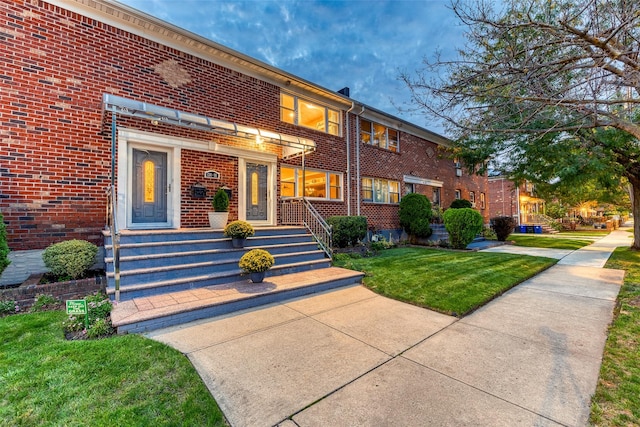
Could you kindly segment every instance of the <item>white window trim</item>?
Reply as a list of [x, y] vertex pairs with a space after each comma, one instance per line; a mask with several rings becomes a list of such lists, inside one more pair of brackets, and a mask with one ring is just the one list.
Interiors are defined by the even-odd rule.
[[[343, 202], [345, 189], [344, 186], [344, 174], [341, 172], [319, 169], [306, 168], [305, 172], [325, 173], [326, 177], [326, 194], [329, 195], [331, 187], [330, 182], [330, 175], [338, 175], [340, 180], [340, 198], [336, 199], [328, 197], [309, 197], [305, 196], [306, 199], [311, 200], [335, 202]], [[290, 199], [303, 197], [300, 193], [300, 189], [298, 185], [298, 180], [302, 178], [302, 169], [298, 167], [282, 164], [280, 167], [294, 170], [294, 188], [295, 196], [284, 196], [280, 195], [280, 199]]]

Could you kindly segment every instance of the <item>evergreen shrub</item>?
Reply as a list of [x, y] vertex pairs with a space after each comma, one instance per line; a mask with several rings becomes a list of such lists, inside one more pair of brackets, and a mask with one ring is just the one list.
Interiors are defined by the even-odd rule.
[[10, 263], [9, 258], [8, 260], [8, 255], [10, 251], [7, 243], [6, 234], [6, 226], [4, 222], [3, 216], [0, 212], [0, 275], [4, 270]]
[[445, 227], [449, 235], [449, 241], [452, 248], [459, 249], [464, 249], [468, 244], [472, 242], [476, 235], [482, 231], [483, 227], [483, 219], [481, 214], [476, 210], [469, 208], [456, 208], [454, 209], [447, 209], [444, 213], [444, 221]]
[[399, 213], [400, 224], [405, 231], [409, 236], [422, 237], [429, 237], [432, 233], [430, 225], [432, 214], [431, 204], [428, 198], [422, 194], [410, 193], [403, 197], [400, 202]]
[[212, 200], [212, 206], [215, 212], [227, 212], [229, 204], [229, 199], [228, 195], [224, 189], [219, 188], [215, 194]]
[[451, 203], [450, 207], [451, 209], [472, 208], [472, 205], [470, 201], [465, 199], [456, 199]]
[[97, 246], [87, 241], [81, 240], [69, 240], [50, 245], [44, 251], [42, 256], [45, 266], [51, 270], [52, 274], [63, 280], [68, 279], [75, 279], [83, 276], [88, 269], [94, 264], [96, 255], [98, 250]]
[[363, 216], [332, 216], [327, 219], [327, 223], [332, 226], [332, 232], [333, 246], [341, 248], [354, 245], [366, 237], [367, 229], [367, 219]]

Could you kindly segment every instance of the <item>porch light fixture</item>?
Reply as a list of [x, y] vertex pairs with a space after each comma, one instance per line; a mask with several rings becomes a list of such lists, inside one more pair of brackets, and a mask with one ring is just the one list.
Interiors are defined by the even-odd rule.
[[222, 135], [253, 140], [259, 145], [266, 143], [276, 144], [283, 147], [283, 158], [288, 159], [306, 155], [316, 150], [316, 143], [312, 140], [278, 133], [237, 124], [200, 115], [181, 111], [144, 102], [125, 98], [110, 94], [103, 94], [103, 119], [105, 112], [146, 119], [155, 124], [162, 123], [211, 132]]

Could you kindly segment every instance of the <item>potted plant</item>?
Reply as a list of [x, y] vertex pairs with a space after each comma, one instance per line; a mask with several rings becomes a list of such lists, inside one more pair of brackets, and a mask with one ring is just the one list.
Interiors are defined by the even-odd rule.
[[253, 249], [244, 254], [240, 259], [238, 265], [244, 272], [249, 274], [250, 278], [253, 283], [259, 283], [263, 281], [266, 271], [270, 269], [275, 263], [274, 257], [267, 251], [262, 249]]
[[254, 235], [255, 232], [253, 227], [247, 222], [241, 220], [237, 220], [230, 223], [225, 227], [224, 232], [225, 236], [232, 238], [232, 244], [234, 248], [240, 248], [244, 247], [244, 243], [246, 238]]
[[210, 227], [214, 229], [220, 229], [224, 228], [228, 220], [228, 216], [229, 198], [225, 190], [220, 187], [215, 194], [212, 200], [212, 206], [215, 212], [208, 212], [209, 218]]

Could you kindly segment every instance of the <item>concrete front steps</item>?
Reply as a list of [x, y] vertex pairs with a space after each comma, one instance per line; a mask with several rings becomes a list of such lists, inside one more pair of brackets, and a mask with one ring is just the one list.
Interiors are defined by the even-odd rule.
[[[261, 248], [269, 251], [275, 257], [275, 266], [267, 273], [268, 277], [330, 266], [330, 261], [318, 247], [310, 234], [302, 227], [269, 227], [257, 229], [255, 235], [247, 239], [244, 248], [232, 248], [231, 239], [224, 236], [222, 230], [201, 229], [122, 231], [120, 238], [120, 301], [131, 300], [130, 299], [234, 282], [242, 280], [243, 276], [238, 264], [240, 257], [250, 249]], [[114, 300], [115, 288], [113, 253], [110, 235], [105, 232], [105, 259], [107, 279], [107, 294]]]
[[[306, 229], [299, 227], [266, 227], [256, 229], [255, 235], [247, 239], [244, 248], [233, 248], [230, 238], [224, 236], [222, 230], [200, 229], [122, 231], [120, 235], [120, 301], [112, 311], [112, 321], [120, 332], [139, 332], [229, 312], [336, 287], [359, 283], [362, 275], [354, 272], [342, 273], [335, 278], [326, 272], [331, 270], [331, 261], [319, 247]], [[275, 258], [275, 265], [267, 272], [265, 283], [289, 283], [287, 276], [298, 277], [305, 286], [287, 286], [281, 290], [278, 286], [264, 290], [259, 285], [251, 284], [238, 266], [239, 258], [249, 250], [259, 247], [270, 252]], [[115, 300], [115, 282], [111, 236], [105, 231], [105, 259], [107, 278], [107, 294]], [[219, 295], [235, 294], [240, 302], [230, 301]], [[152, 310], [165, 307], [167, 301], [173, 301], [171, 310]], [[307, 277], [294, 275], [318, 270], [320, 272]], [[131, 307], [140, 307], [137, 315], [131, 316]], [[179, 305], [186, 302], [191, 304]]]
[[359, 285], [364, 273], [333, 267], [310, 270], [265, 278], [263, 283], [255, 284], [246, 279], [231, 283], [175, 292], [153, 296], [136, 298], [115, 304], [111, 314], [112, 323], [119, 333], [141, 333], [198, 320], [219, 316], [263, 305], [276, 303], [311, 294], [321, 292], [340, 287]]

